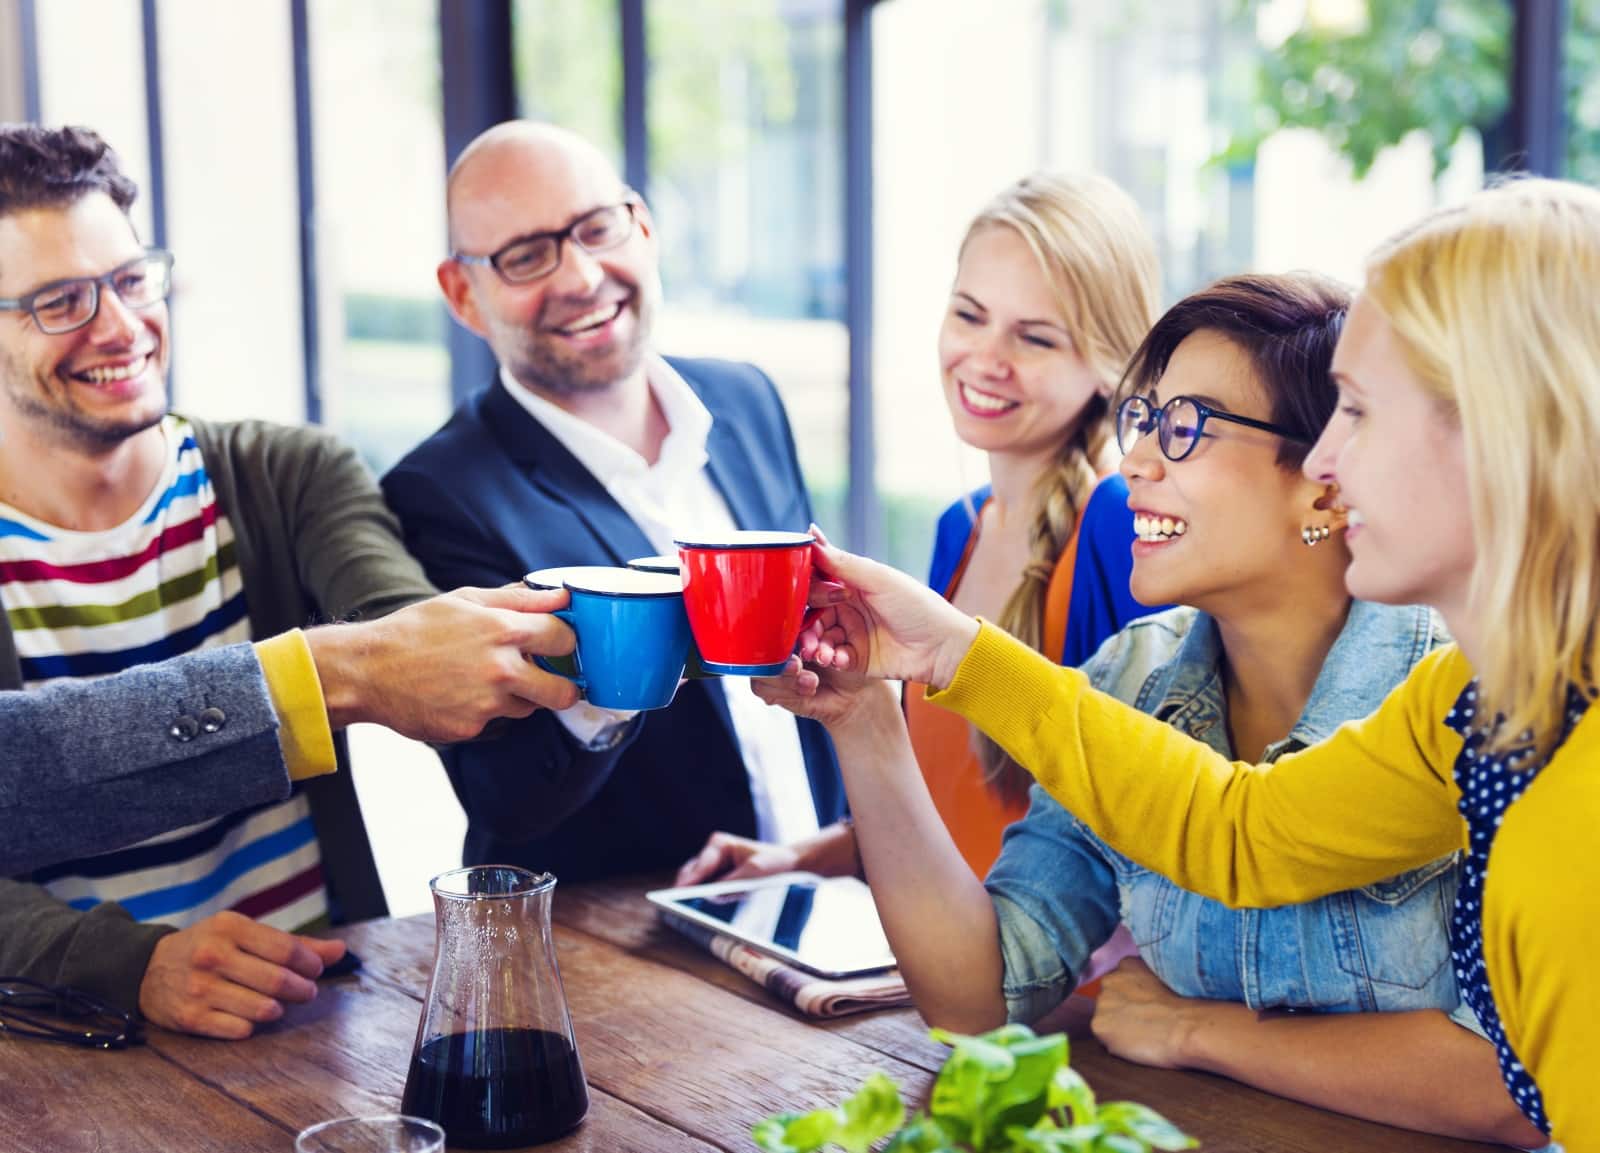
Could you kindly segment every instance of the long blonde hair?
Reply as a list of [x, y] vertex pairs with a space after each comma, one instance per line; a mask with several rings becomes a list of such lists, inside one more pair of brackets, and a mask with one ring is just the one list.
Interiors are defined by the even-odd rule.
[[1600, 663], [1600, 328], [1600, 191], [1546, 179], [1516, 179], [1477, 194], [1458, 206], [1434, 214], [1378, 251], [1369, 265], [1366, 293], [1394, 328], [1409, 366], [1444, 410], [1459, 420], [1463, 432], [1476, 556], [1469, 596], [1480, 631], [1476, 661], [1481, 715], [1505, 719], [1489, 736], [1490, 747], [1505, 752], [1531, 730], [1540, 749], [1549, 750], [1561, 731], [1569, 682], [1592, 690]]
[[[1029, 245], [1054, 296], [1075, 350], [1109, 391], [1118, 380], [1158, 313], [1159, 279], [1155, 247], [1135, 202], [1111, 181], [1098, 175], [1035, 172], [1003, 190], [980, 211], [968, 228], [960, 251], [982, 230], [1009, 227]], [[1107, 396], [1098, 394], [1087, 405], [1036, 486], [1029, 531], [1030, 561], [1000, 614], [999, 625], [1035, 649], [1043, 648], [1046, 596], [1053, 572], [1094, 486], [1113, 433]], [[987, 737], [978, 738], [978, 753], [988, 782], [1004, 799], [1017, 800], [1024, 796], [1032, 778]]]

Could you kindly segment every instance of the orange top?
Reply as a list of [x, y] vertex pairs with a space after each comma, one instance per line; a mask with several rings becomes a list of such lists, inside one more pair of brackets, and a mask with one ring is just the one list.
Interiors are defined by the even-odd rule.
[[[981, 879], [999, 856], [1004, 827], [1025, 815], [1026, 801], [1007, 803], [986, 783], [975, 745], [976, 732], [964, 718], [925, 702], [923, 684], [906, 684], [905, 707], [912, 746], [935, 805], [965, 861]], [[1047, 592], [1043, 651], [1058, 658], [1064, 647], [1078, 536], [1075, 529], [1057, 562]], [[976, 521], [962, 556], [943, 595], [953, 599], [977, 541]]]

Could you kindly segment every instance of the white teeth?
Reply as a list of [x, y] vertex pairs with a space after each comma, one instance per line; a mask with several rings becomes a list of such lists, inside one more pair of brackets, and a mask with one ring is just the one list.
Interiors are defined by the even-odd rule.
[[963, 401], [970, 407], [979, 411], [997, 413], [1016, 407], [1018, 402], [981, 392], [963, 383], [960, 388]]
[[596, 308], [585, 314], [576, 318], [560, 329], [562, 333], [572, 335], [588, 328], [597, 326], [611, 320], [619, 313], [621, 308], [620, 304], [613, 303]]
[[96, 384], [104, 384], [131, 379], [143, 372], [148, 360], [146, 356], [128, 364], [115, 366], [98, 366], [73, 374]]
[[1134, 525], [1136, 535], [1139, 540], [1149, 542], [1165, 541], [1185, 534], [1187, 530], [1187, 522], [1180, 518], [1142, 514], [1135, 514]]
[[1364, 524], [1364, 516], [1354, 509], [1347, 509], [1347, 524], [1352, 527]]

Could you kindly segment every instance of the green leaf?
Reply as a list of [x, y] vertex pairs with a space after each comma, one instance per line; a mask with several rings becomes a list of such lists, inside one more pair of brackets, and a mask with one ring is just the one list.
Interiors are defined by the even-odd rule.
[[1049, 1093], [1055, 1074], [1066, 1066], [1069, 1042], [1063, 1033], [1046, 1037], [1019, 1040], [1009, 1049], [1016, 1065], [1008, 1077], [992, 1085], [984, 1109], [984, 1128], [987, 1133], [1002, 1132], [1010, 1126], [1032, 1126], [1047, 1112]]
[[866, 1153], [875, 1142], [896, 1130], [904, 1122], [905, 1110], [897, 1085], [882, 1072], [873, 1072], [859, 1091], [840, 1105], [844, 1124], [832, 1135], [832, 1140], [850, 1153]]
[[1149, 1146], [1135, 1137], [1119, 1134], [1105, 1134], [1093, 1146], [1094, 1153], [1149, 1153]]
[[790, 1128], [794, 1123], [807, 1115], [794, 1112], [784, 1112], [769, 1117], [757, 1123], [752, 1129], [752, 1139], [763, 1153], [809, 1153], [820, 1146], [816, 1145], [801, 1146], [793, 1143], [790, 1136]]
[[804, 1113], [782, 1113], [758, 1123], [752, 1130], [752, 1138], [763, 1153], [810, 1153], [832, 1143], [851, 1153], [866, 1153], [874, 1143], [894, 1132], [904, 1120], [905, 1112], [896, 1083], [880, 1072], [873, 1072], [854, 1095], [836, 1107]]
[[1069, 1066], [1063, 1066], [1054, 1073], [1047, 1095], [1047, 1108], [1051, 1113], [1063, 1109], [1069, 1110], [1073, 1124], [1089, 1124], [1096, 1116], [1096, 1099], [1092, 1090], [1080, 1074]]
[[1007, 1153], [1092, 1153], [1101, 1135], [1101, 1129], [1097, 1126], [1076, 1126], [1066, 1129], [1038, 1126], [1030, 1130], [1011, 1129], [1006, 1132], [1011, 1143]]
[[1136, 1139], [1146, 1147], [1167, 1153], [1196, 1147], [1198, 1143], [1154, 1110], [1134, 1102], [1119, 1101], [1101, 1105], [1097, 1110], [1096, 1121], [1105, 1127], [1108, 1133], [1126, 1135]]
[[883, 1148], [882, 1153], [962, 1153], [956, 1146], [955, 1140], [940, 1121], [925, 1114], [919, 1114]]
[[931, 1036], [954, 1046], [934, 1084], [928, 1111], [906, 1122], [904, 1106], [896, 1083], [882, 1073], [873, 1073], [852, 1096], [838, 1106], [805, 1113], [780, 1113], [757, 1124], [751, 1134], [762, 1153], [813, 1153], [831, 1145], [850, 1153], [867, 1153], [884, 1137], [890, 1138], [881, 1153], [1152, 1153], [1189, 1149], [1197, 1144], [1155, 1111], [1127, 1101], [1098, 1105], [1090, 1086], [1066, 1064], [1069, 1051], [1065, 1035], [1037, 1036], [1025, 1026], [1011, 1025], [974, 1037], [933, 1029]]

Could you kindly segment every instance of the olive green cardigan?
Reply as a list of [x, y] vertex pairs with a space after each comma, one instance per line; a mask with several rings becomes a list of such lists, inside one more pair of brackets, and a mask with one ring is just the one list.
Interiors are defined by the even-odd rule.
[[[275, 425], [257, 421], [217, 423], [194, 420], [190, 424], [221, 509], [230, 522], [255, 640], [314, 623], [378, 617], [435, 592], [403, 546], [400, 530], [373, 479], [354, 451], [321, 429]], [[113, 1003], [135, 1009], [141, 980], [156, 942], [171, 927], [135, 923], [121, 907], [111, 902], [80, 913], [34, 885], [0, 879], [0, 975], [23, 976], [89, 991]], [[336, 742], [340, 771], [302, 784], [310, 802], [335, 919], [351, 921], [384, 915], [387, 910], [348, 768], [348, 751], [341, 735]], [[21, 672], [8, 619], [0, 612], [0, 691], [21, 689]]]

